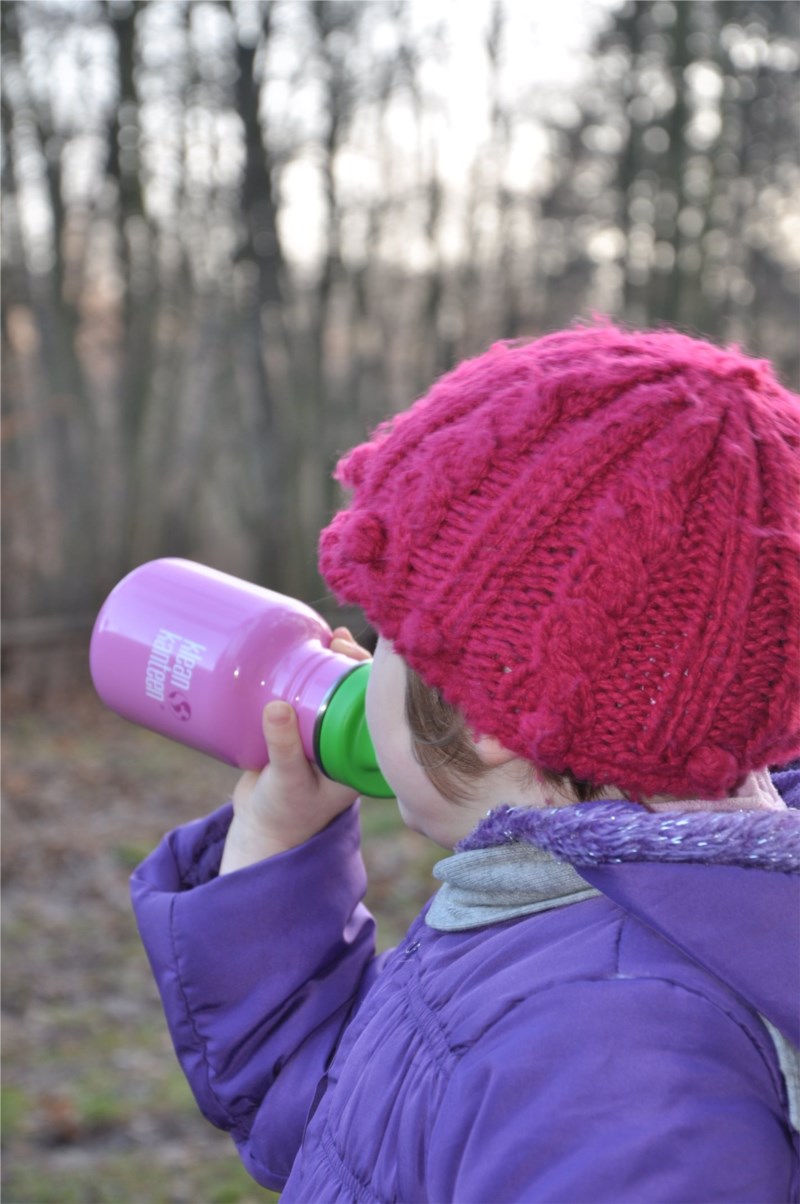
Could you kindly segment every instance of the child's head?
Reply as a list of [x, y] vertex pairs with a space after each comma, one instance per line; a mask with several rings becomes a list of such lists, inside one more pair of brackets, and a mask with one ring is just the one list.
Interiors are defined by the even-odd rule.
[[768, 364], [673, 332], [634, 333], [603, 325], [569, 330], [523, 344], [500, 344], [442, 377], [423, 399], [342, 460], [337, 474], [354, 496], [322, 534], [320, 567], [339, 598], [357, 605], [421, 679], [463, 717], [472, 732], [488, 734], [539, 769], [625, 790], [632, 795], [720, 796], [736, 786], [751, 769], [787, 760], [800, 751], [800, 399], [779, 386]]

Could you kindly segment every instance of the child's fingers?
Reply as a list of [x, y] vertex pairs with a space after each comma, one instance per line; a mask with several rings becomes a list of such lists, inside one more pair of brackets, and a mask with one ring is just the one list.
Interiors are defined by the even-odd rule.
[[356, 661], [372, 660], [370, 653], [357, 642], [347, 627], [338, 627], [333, 631], [331, 641], [331, 650], [347, 656]]
[[270, 761], [261, 774], [245, 773], [234, 791], [234, 817], [227, 836], [220, 871], [224, 874], [298, 846], [317, 833], [354, 801], [355, 791], [325, 778], [306, 758], [295, 710], [289, 703], [275, 700], [263, 708], [262, 723]]
[[350, 642], [351, 643], [356, 643], [355, 638], [346, 626], [339, 626], [332, 631], [332, 639], [342, 639]]

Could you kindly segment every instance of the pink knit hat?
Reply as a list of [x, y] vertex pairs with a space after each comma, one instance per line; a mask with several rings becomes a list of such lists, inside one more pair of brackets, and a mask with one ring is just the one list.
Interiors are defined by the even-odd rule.
[[522, 344], [499, 344], [442, 377], [420, 401], [342, 459], [336, 475], [354, 496], [321, 535], [320, 569], [340, 601], [356, 604], [424, 680], [463, 712], [470, 726], [545, 769], [624, 789], [635, 798], [659, 793], [716, 798], [737, 785], [749, 771], [800, 754], [800, 399], [780, 386], [767, 363], [672, 332], [634, 333], [602, 325], [578, 327]]

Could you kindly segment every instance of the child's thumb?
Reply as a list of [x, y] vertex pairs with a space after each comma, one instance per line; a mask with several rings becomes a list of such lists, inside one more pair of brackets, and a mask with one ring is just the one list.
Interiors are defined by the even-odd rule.
[[305, 762], [305, 754], [301, 743], [297, 718], [293, 708], [289, 703], [274, 700], [265, 707], [263, 715], [263, 729], [270, 760], [273, 765], [289, 766], [294, 762]]

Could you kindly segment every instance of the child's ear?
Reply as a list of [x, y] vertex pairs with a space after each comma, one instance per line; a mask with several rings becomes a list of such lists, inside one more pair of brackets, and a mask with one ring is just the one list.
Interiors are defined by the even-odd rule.
[[476, 752], [481, 761], [489, 768], [501, 766], [515, 759], [517, 755], [503, 746], [498, 739], [492, 736], [480, 735], [469, 734]]

